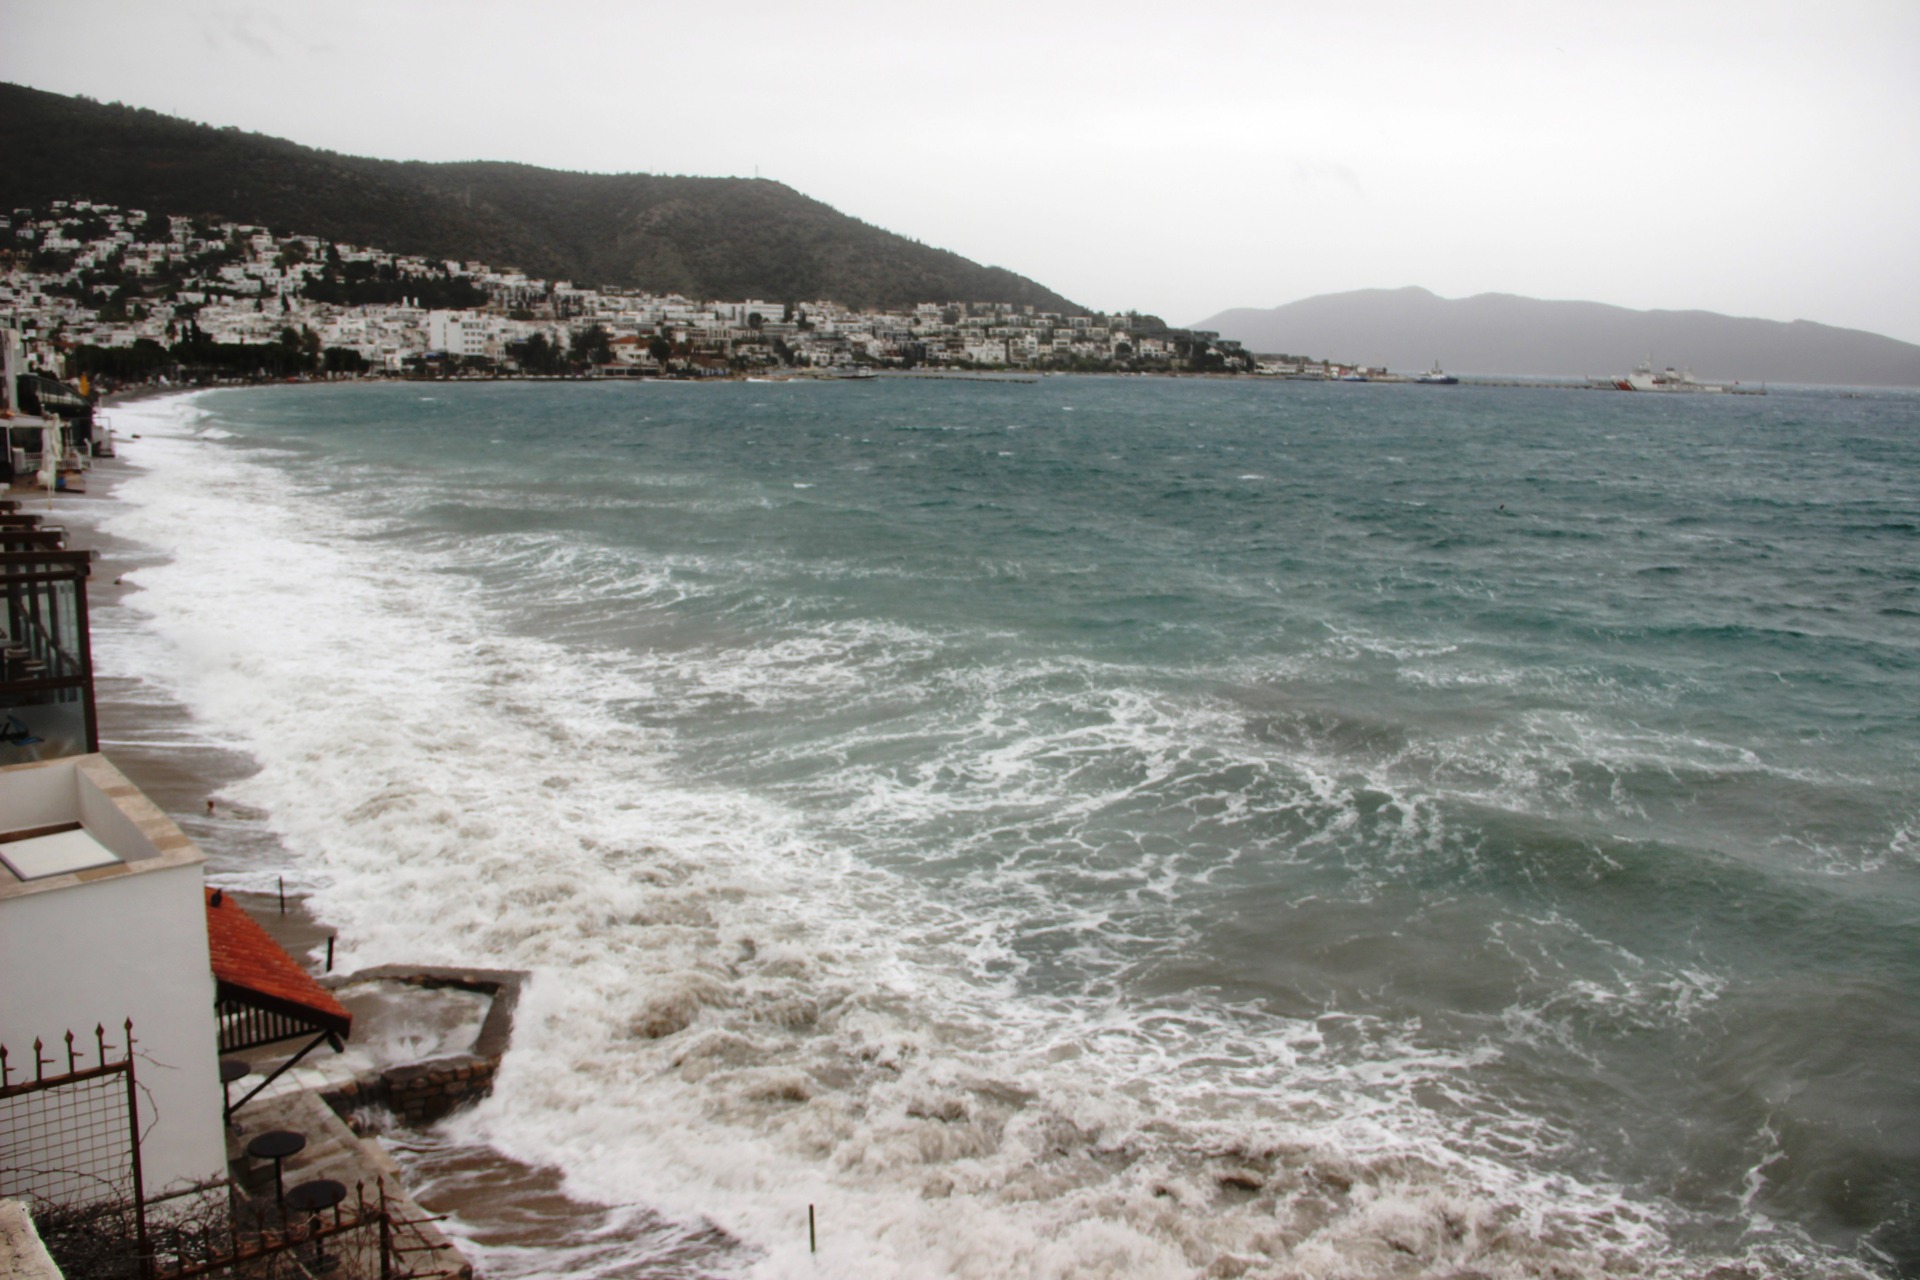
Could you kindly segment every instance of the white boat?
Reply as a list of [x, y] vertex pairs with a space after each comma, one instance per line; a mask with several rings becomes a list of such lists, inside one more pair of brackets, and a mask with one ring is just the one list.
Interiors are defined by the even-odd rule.
[[1650, 360], [1641, 362], [1626, 377], [1614, 379], [1614, 385], [1618, 390], [1652, 392], [1723, 393], [1726, 387], [1699, 383], [1689, 370], [1677, 372], [1670, 366], [1661, 372], [1654, 372]]
[[1458, 385], [1459, 379], [1455, 376], [1444, 372], [1437, 358], [1431, 370], [1418, 375], [1412, 380], [1418, 383], [1433, 385]]

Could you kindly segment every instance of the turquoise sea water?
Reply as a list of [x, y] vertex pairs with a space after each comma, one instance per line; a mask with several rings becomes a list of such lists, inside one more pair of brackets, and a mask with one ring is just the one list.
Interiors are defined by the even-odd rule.
[[[290, 851], [284, 867], [214, 850], [221, 877], [293, 874], [342, 933], [343, 965], [443, 960], [530, 968], [536, 987], [496, 1095], [450, 1134], [562, 1172], [573, 1196], [635, 1215], [564, 1269], [627, 1275], [1693, 1275], [1898, 1275], [1920, 1269], [1920, 396], [1779, 391], [1763, 398], [1134, 379], [1047, 379], [1037, 383], [383, 386], [221, 392], [139, 408], [118, 424], [136, 466], [110, 524], [174, 557], [142, 578], [140, 627], [103, 637], [101, 660], [166, 689], [261, 767], [231, 798], [261, 814]], [[490, 1274], [545, 1274], [562, 1254], [501, 1250]], [[805, 1205], [830, 1225], [819, 1256], [806, 1253]]]

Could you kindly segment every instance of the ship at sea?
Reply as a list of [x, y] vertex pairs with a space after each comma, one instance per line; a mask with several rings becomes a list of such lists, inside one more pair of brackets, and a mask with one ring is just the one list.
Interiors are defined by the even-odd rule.
[[1736, 383], [1731, 386], [1702, 383], [1696, 380], [1690, 368], [1676, 372], [1672, 365], [1656, 373], [1650, 359], [1640, 363], [1627, 375], [1598, 381], [1616, 390], [1651, 392], [1733, 394], [1764, 394], [1764, 389], [1743, 387]]

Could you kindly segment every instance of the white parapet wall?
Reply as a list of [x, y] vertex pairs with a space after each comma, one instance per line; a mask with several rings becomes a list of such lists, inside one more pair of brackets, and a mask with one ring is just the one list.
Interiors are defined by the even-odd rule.
[[[96, 1065], [95, 1027], [105, 1027], [110, 1061], [124, 1054], [126, 1021], [132, 1020], [140, 1106], [144, 1184], [148, 1195], [212, 1180], [224, 1174], [225, 1154], [213, 976], [209, 961], [201, 851], [103, 756], [88, 755], [0, 768], [0, 1041], [8, 1050], [11, 1084], [33, 1076], [33, 1041], [44, 1042], [48, 1076], [67, 1071], [65, 1034], [73, 1031], [82, 1066]], [[14, 1165], [21, 1135], [0, 1135]], [[4, 1195], [34, 1190], [0, 1185]]]
[[44, 1247], [25, 1206], [13, 1200], [0, 1200], [0, 1276], [13, 1280], [62, 1280], [61, 1273]]

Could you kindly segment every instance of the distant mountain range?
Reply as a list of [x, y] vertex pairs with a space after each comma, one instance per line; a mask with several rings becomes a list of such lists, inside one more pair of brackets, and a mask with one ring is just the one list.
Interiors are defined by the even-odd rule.
[[1405, 371], [1428, 368], [1437, 358], [1448, 371], [1487, 374], [1594, 376], [1623, 373], [1650, 356], [1656, 367], [1690, 368], [1703, 380], [1920, 387], [1920, 346], [1874, 334], [1802, 321], [1788, 323], [1726, 316], [1702, 311], [1638, 311], [1591, 302], [1545, 301], [1498, 293], [1448, 300], [1418, 287], [1322, 295], [1267, 310], [1243, 308], [1226, 311], [1194, 324], [1260, 352], [1318, 356]]
[[342, 155], [235, 129], [220, 129], [144, 110], [0, 83], [0, 210], [82, 198], [164, 214], [201, 215], [433, 258], [476, 260], [589, 286], [625, 286], [704, 299], [795, 301], [830, 298], [850, 306], [898, 306], [930, 301], [1002, 302], [1079, 315], [1086, 310], [1030, 279], [872, 227], [776, 182], [752, 179], [559, 172], [519, 164], [394, 162]]

